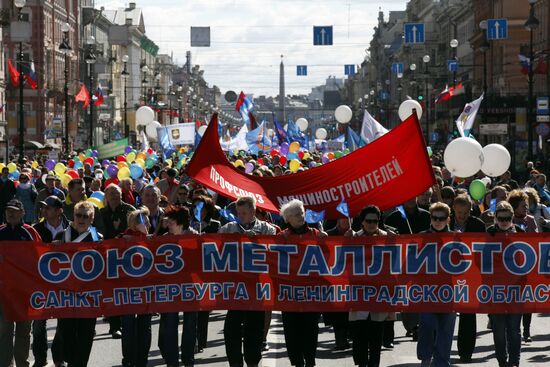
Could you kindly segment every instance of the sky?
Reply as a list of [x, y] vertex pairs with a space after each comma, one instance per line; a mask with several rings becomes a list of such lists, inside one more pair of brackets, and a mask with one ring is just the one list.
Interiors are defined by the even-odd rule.
[[[284, 54], [286, 94], [308, 94], [313, 87], [324, 84], [328, 76], [344, 77], [344, 64], [360, 64], [363, 60], [377, 22], [379, 8], [384, 12], [387, 21], [389, 11], [406, 9], [406, 0], [184, 0], [136, 0], [137, 6], [143, 10], [146, 35], [160, 47], [159, 53], [172, 54], [179, 65], [184, 64], [186, 51], [192, 51], [192, 63], [200, 65], [204, 71], [204, 78], [211, 85], [217, 85], [224, 94], [227, 90], [244, 91], [248, 94], [274, 96], [279, 93], [279, 64]], [[190, 26], [211, 26], [211, 47], [190, 47], [190, 30]], [[334, 46], [313, 46], [313, 25], [322, 26], [333, 25]], [[96, 7], [104, 6], [107, 10], [126, 6], [128, 2], [113, 0], [96, 0]], [[308, 65], [308, 76], [296, 76], [296, 65]]]

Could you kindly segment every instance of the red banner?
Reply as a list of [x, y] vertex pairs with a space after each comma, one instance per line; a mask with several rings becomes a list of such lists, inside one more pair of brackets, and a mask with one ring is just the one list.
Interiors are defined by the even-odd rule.
[[259, 177], [245, 174], [234, 167], [227, 159], [219, 144], [217, 115], [213, 116], [197, 150], [187, 168], [187, 174], [200, 183], [225, 196], [234, 199], [243, 196], [254, 196], [258, 207], [276, 213], [281, 205], [294, 198], [301, 200], [306, 208], [316, 211], [326, 210], [325, 218], [332, 219], [343, 216], [336, 211], [337, 206], [343, 199], [348, 205], [350, 215], [355, 216], [361, 209], [370, 204], [377, 205], [382, 211], [400, 204], [423, 192], [435, 183], [432, 168], [417, 117], [413, 114], [396, 128], [370, 144], [334, 161], [307, 171], [280, 177]]
[[161, 237], [143, 242], [106, 241], [99, 244], [37, 244], [33, 242], [0, 242], [0, 299], [7, 318], [15, 320], [68, 317], [92, 317], [139, 313], [224, 309], [335, 311], [358, 310], [382, 311], [395, 310], [442, 312], [550, 312], [550, 244], [544, 234], [521, 234], [494, 236], [483, 234], [426, 234], [398, 236], [353, 238], [331, 237], [322, 240], [274, 236], [209, 235], [174, 237]]

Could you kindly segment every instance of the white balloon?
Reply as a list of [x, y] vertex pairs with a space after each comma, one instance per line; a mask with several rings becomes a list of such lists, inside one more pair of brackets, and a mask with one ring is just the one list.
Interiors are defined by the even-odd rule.
[[447, 146], [444, 153], [444, 160], [446, 168], [456, 177], [465, 178], [475, 175], [481, 168], [484, 159], [482, 147], [477, 141], [471, 138], [461, 137], [450, 142]]
[[268, 129], [267, 131], [267, 135], [270, 139], [271, 138], [275, 135], [275, 133], [273, 129]]
[[299, 118], [298, 120], [297, 118], [296, 124], [300, 130], [302, 132], [306, 131], [308, 127], [308, 123], [307, 119], [303, 118]]
[[485, 185], [487, 188], [491, 183], [491, 179], [488, 177], [486, 176], [481, 179], [481, 180]]
[[145, 130], [146, 133], [148, 138], [151, 140], [156, 141], [158, 140], [157, 128], [161, 127], [162, 125], [157, 121], [153, 121], [146, 125]]
[[402, 102], [398, 110], [398, 114], [402, 122], [412, 115], [413, 111], [413, 109], [416, 109], [416, 112], [419, 120], [421, 119], [423, 111], [422, 112], [422, 107], [418, 101], [410, 99]]
[[152, 122], [154, 121], [155, 114], [153, 110], [150, 107], [146, 106], [141, 106], [136, 112], [136, 122], [137, 126], [146, 126]]
[[285, 131], [288, 131], [288, 124], [285, 124], [283, 128], [284, 128]]
[[199, 135], [203, 136], [205, 131], [206, 131], [207, 127], [208, 126], [203, 125], [201, 126], [197, 129], [197, 131], [199, 134]]
[[327, 129], [322, 128], [318, 128], [315, 134], [317, 139], [323, 140], [326, 139], [326, 138], [328, 134], [326, 130]]
[[345, 105], [340, 105], [342, 106], [337, 107], [335, 111], [335, 117], [338, 122], [344, 124], [348, 124], [351, 119], [353, 114], [351, 109], [349, 106]]
[[503, 146], [499, 144], [490, 144], [484, 147], [483, 146], [484, 161], [481, 170], [488, 176], [493, 177], [497, 177], [505, 173], [509, 168], [511, 162], [511, 158], [510, 154], [507, 149]]

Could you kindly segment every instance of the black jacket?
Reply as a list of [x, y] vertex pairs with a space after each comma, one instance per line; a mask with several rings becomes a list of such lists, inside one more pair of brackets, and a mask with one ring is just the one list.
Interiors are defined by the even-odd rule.
[[[480, 219], [474, 216], [470, 215], [466, 221], [464, 232], [474, 233], [481, 232], [486, 232], [486, 230], [485, 223]], [[455, 217], [451, 215], [450, 228], [453, 229], [455, 225]]]
[[[33, 225], [33, 228], [39, 233], [41, 237], [43, 242], [47, 243], [51, 243], [54, 239], [51, 232], [50, 231], [46, 226], [46, 220], [42, 220], [42, 221], [37, 223]], [[65, 229], [69, 226], [69, 222], [63, 215], [62, 220], [62, 224], [64, 229]]]
[[[496, 225], [491, 225], [491, 226], [487, 228], [486, 232], [491, 234], [502, 233], [514, 233], [512, 232], [505, 232], [499, 229], [497, 225], [495, 224]], [[519, 233], [523, 233], [526, 231], [523, 229], [519, 226], [514, 224], [515, 231]]]
[[431, 221], [429, 212], [423, 209], [417, 207], [411, 215], [408, 214], [407, 218], [410, 225], [410, 230], [406, 219], [403, 218], [401, 213], [397, 210], [393, 212], [387, 217], [385, 221], [385, 225], [395, 228], [399, 234], [411, 234], [411, 229], [413, 234], [428, 230], [430, 226]]

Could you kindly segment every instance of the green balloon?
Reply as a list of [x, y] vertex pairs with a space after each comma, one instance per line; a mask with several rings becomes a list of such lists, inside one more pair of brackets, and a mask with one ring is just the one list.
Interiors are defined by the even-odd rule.
[[433, 153], [432, 148], [428, 146], [427, 149], [427, 150], [429, 157], [431, 157]]
[[469, 192], [472, 198], [476, 200], [481, 200], [484, 196], [486, 192], [486, 187], [484, 183], [480, 180], [477, 179], [472, 181], [469, 188]]
[[91, 157], [92, 155], [92, 151], [91, 149], [87, 149], [84, 153], [86, 157]]
[[347, 147], [345, 150], [344, 148], [344, 155], [346, 155], [350, 153], [350, 151]]
[[334, 153], [335, 157], [336, 158], [340, 158], [342, 157], [342, 153], [341, 151], [337, 151]]
[[146, 168], [152, 168], [156, 162], [155, 160], [151, 158], [147, 158], [145, 162]]

